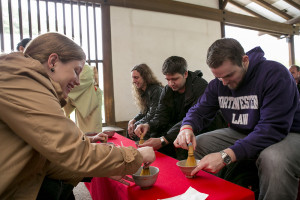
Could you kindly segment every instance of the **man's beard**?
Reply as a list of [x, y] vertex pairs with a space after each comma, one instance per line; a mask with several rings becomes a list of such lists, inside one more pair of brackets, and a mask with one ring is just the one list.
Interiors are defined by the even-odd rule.
[[243, 84], [245, 75], [246, 75], [247, 70], [246, 70], [244, 66], [242, 66], [242, 71], [241, 71], [243, 74], [241, 79], [239, 83], [238, 82], [235, 88], [230, 88], [228, 85], [228, 88], [232, 90], [236, 90], [240, 88], [239, 87]]

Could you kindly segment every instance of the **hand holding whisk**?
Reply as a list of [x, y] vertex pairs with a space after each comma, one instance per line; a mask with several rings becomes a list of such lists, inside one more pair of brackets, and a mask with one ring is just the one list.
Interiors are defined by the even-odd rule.
[[141, 171], [140, 176], [145, 176], [150, 175], [150, 168], [149, 170], [150, 163], [144, 163], [143, 168]]
[[139, 142], [139, 144], [143, 144], [144, 142], [144, 134], [141, 134]]

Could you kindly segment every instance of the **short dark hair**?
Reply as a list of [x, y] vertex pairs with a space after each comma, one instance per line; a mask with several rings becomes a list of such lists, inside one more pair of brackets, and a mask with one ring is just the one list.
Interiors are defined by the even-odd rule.
[[216, 40], [209, 48], [207, 52], [207, 58], [206, 62], [209, 67], [212, 68], [217, 68], [222, 65], [223, 62], [227, 60], [231, 61], [232, 63], [242, 67], [242, 59], [245, 54], [244, 50], [240, 43], [236, 40], [232, 38], [221, 38], [223, 39]]
[[179, 73], [183, 75], [187, 70], [187, 63], [185, 59], [181, 57], [177, 56], [172, 56], [168, 58], [164, 61], [162, 68], [162, 72], [164, 75], [168, 74], [172, 74]]
[[300, 71], [300, 67], [297, 65], [291, 65], [290, 68], [293, 67], [295, 67], [298, 72]]
[[25, 38], [21, 40], [17, 45], [16, 50], [19, 50], [19, 47], [22, 46], [25, 48], [27, 44], [31, 41], [31, 38]]

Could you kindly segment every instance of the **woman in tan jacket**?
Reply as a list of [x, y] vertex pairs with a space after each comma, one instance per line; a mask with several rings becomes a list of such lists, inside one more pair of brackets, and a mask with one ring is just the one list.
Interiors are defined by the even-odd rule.
[[153, 162], [155, 158], [155, 154], [151, 148], [142, 148], [137, 150], [132, 147], [118, 147], [96, 143], [92, 143], [72, 121], [64, 116], [62, 107], [68, 94], [74, 86], [79, 85], [79, 77], [85, 62], [85, 55], [82, 49], [70, 39], [58, 33], [45, 33], [30, 42], [23, 53], [18, 52], [0, 56], [0, 67], [1, 71], [0, 78], [0, 168], [0, 199], [36, 199], [42, 183], [45, 177], [52, 180], [59, 180], [63, 183], [75, 185], [85, 177], [99, 177], [122, 176], [136, 172], [142, 163]]

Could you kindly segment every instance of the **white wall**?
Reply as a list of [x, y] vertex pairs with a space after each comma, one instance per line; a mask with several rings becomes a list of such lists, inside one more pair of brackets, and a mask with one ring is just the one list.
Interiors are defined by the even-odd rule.
[[124, 121], [132, 119], [138, 113], [138, 109], [134, 103], [131, 91], [131, 79], [130, 72], [133, 66], [142, 63], [148, 64], [152, 69], [155, 74], [164, 85], [167, 84], [161, 72], [161, 67], [165, 59], [173, 55], [182, 56], [187, 60], [189, 70], [201, 69], [204, 74], [204, 78], [208, 81], [214, 78], [205, 62], [206, 52], [209, 46], [217, 39], [221, 37], [220, 28], [220, 23], [213, 21], [189, 17], [168, 14], [141, 10], [116, 7], [111, 7], [111, 23], [112, 45], [112, 57], [114, 88], [115, 110], [116, 121]]

